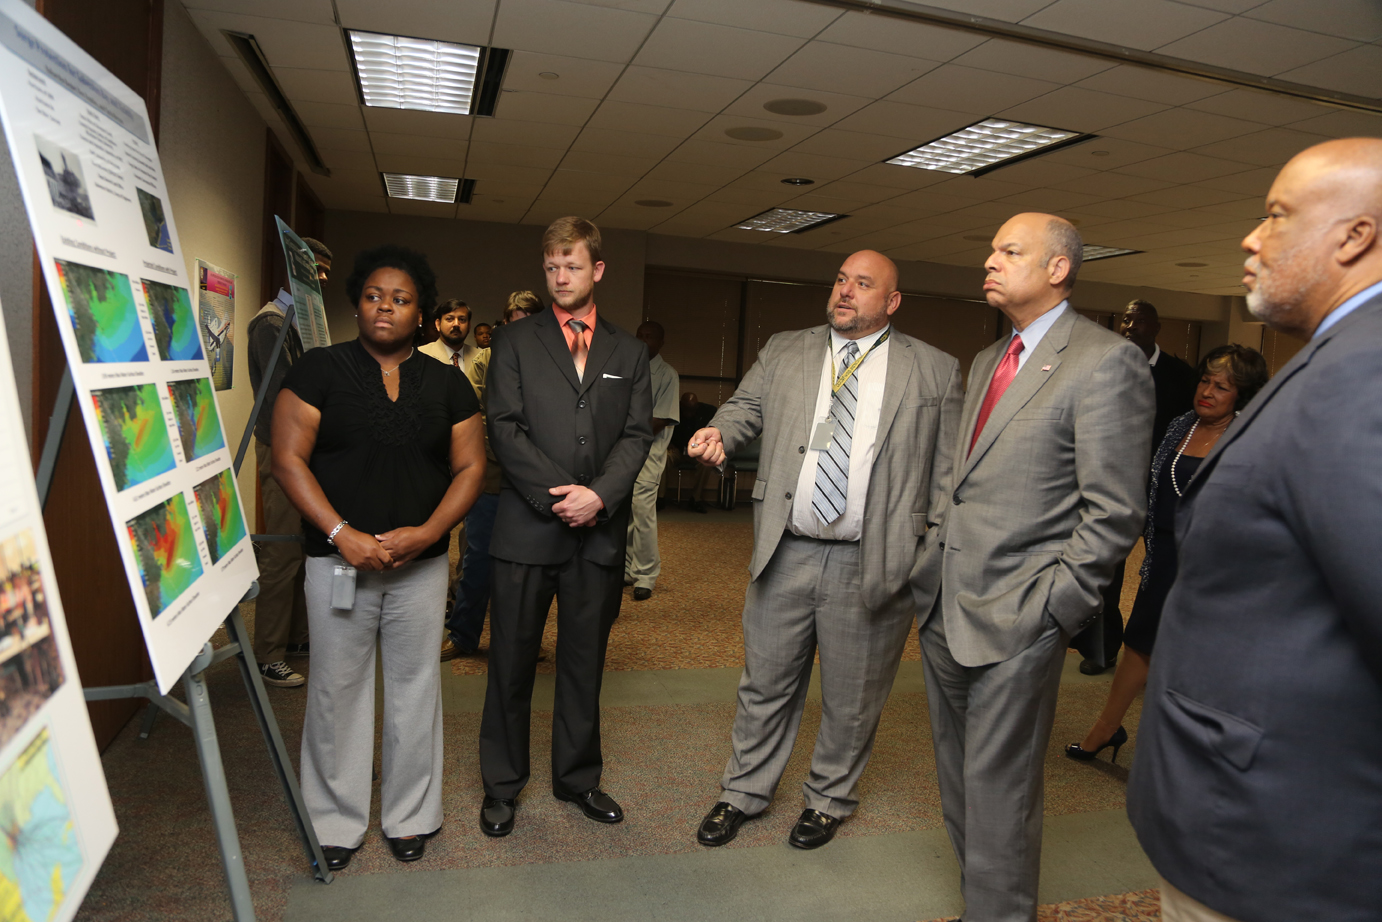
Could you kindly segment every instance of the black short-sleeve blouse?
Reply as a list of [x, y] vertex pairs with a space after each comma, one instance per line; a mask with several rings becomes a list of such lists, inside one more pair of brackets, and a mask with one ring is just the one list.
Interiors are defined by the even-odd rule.
[[[464, 373], [417, 351], [399, 367], [398, 401], [389, 400], [379, 363], [355, 340], [305, 352], [285, 378], [282, 386], [321, 412], [321, 420], [309, 467], [333, 507], [351, 526], [371, 535], [397, 528], [423, 525], [440, 503], [451, 482], [450, 451], [452, 426], [478, 413], [481, 406]], [[335, 554], [324, 533], [304, 520], [307, 555], [317, 557]], [[428, 558], [448, 552], [449, 536], [445, 536], [418, 556]]]

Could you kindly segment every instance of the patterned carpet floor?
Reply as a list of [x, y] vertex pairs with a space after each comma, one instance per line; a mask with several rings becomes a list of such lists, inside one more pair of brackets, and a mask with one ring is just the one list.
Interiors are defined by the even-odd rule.
[[[379, 834], [377, 792], [371, 833], [346, 873], [353, 875], [391, 874], [695, 852], [694, 828], [718, 793], [717, 780], [728, 755], [733, 704], [609, 708], [601, 712], [607, 766], [603, 783], [627, 807], [627, 822], [610, 828], [589, 823], [573, 808], [549, 797], [550, 719], [534, 714], [532, 781], [519, 802], [520, 821], [513, 836], [490, 840], [479, 832], [474, 817], [482, 794], [476, 748], [479, 714], [446, 714], [445, 824], [421, 861], [403, 866], [393, 860]], [[190, 732], [170, 720], [160, 719], [150, 740], [138, 740], [136, 720], [102, 757], [122, 831], [78, 917], [89, 922], [225, 919], [227, 898]], [[626, 602], [610, 643], [610, 669], [656, 669], [741, 665], [739, 616], [751, 537], [747, 521], [666, 524], [663, 529], [664, 578], [648, 603]], [[308, 875], [302, 852], [234, 664], [222, 663], [208, 677], [245, 862], [260, 920], [281, 921], [291, 884]], [[861, 807], [839, 832], [841, 838], [936, 828], [941, 820], [924, 694], [898, 693], [885, 708], [872, 761], [861, 783]], [[1103, 684], [1063, 686], [1047, 765], [1047, 816], [1121, 808], [1133, 743], [1115, 764], [1074, 764], [1059, 754], [1064, 743], [1080, 737], [1103, 704]], [[1127, 894], [1042, 908], [1041, 922], [1147, 922], [1158, 918], [1155, 892]], [[774, 807], [760, 820], [746, 825], [730, 849], [779, 843], [800, 809], [797, 787], [808, 771], [809, 744], [795, 752]], [[300, 689], [270, 689], [277, 719], [296, 762], [305, 697]], [[809, 704], [798, 739], [813, 740], [819, 721], [819, 705]], [[456, 671], [483, 672], [484, 658], [457, 660]], [[1139, 711], [1136, 705], [1125, 723], [1134, 735]], [[906, 658], [919, 656], [913, 637]]]

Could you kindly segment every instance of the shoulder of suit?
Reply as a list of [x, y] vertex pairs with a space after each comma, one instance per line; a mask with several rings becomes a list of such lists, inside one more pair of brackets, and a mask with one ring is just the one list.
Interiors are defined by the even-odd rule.
[[890, 341], [911, 348], [914, 352], [915, 360], [922, 363], [934, 363], [944, 368], [948, 371], [951, 366], [958, 366], [958, 361], [955, 357], [932, 345], [920, 339], [901, 332], [895, 329], [889, 338]]
[[1070, 334], [1071, 345], [1079, 343], [1103, 352], [1108, 352], [1120, 347], [1129, 347], [1137, 352], [1143, 363], [1147, 365], [1145, 353], [1131, 341], [1069, 308], [1074, 316], [1074, 320]]

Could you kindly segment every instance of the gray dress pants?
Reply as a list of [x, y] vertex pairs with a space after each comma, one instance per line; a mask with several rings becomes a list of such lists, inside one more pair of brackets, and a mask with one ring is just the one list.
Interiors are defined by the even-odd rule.
[[412, 562], [394, 571], [358, 572], [354, 608], [348, 611], [331, 609], [331, 585], [334, 567], [344, 562], [338, 556], [306, 558], [306, 593], [312, 640], [311, 670], [301, 752], [301, 792], [321, 844], [357, 848], [368, 829], [372, 789], [376, 679], [376, 643], [383, 656], [384, 701], [381, 779], [381, 824], [385, 836], [398, 837], [433, 833], [442, 823], [443, 737], [439, 650], [450, 561], [445, 555]]

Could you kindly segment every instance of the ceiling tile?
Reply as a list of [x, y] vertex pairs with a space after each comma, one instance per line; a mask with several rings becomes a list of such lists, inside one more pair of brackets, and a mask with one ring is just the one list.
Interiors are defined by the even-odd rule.
[[1189, 209], [1238, 200], [1242, 197], [1236, 193], [1220, 191], [1189, 185], [1172, 187], [1151, 192], [1130, 196], [1131, 200], [1156, 205], [1163, 205], [1178, 209]]
[[1101, 172], [1055, 185], [1054, 188], [1067, 189], [1086, 193], [1104, 198], [1120, 198], [1165, 188], [1170, 184], [1166, 181], [1134, 176], [1113, 172]]
[[984, 37], [968, 31], [924, 24], [881, 15], [858, 12], [848, 12], [820, 35], [818, 40], [865, 49], [870, 53], [880, 51], [921, 58], [939, 62], [947, 61], [984, 42]]
[[1174, 105], [1182, 105], [1222, 93], [1226, 86], [1220, 83], [1132, 65], [1120, 65], [1079, 81], [1079, 86], [1134, 98]]
[[321, 154], [326, 166], [333, 171], [332, 179], [336, 178], [336, 174], [342, 169], [353, 169], [370, 171], [377, 177], [376, 163], [373, 154], [365, 151], [323, 150]]
[[630, 65], [608, 94], [608, 99], [654, 105], [665, 105], [714, 113], [718, 113], [753, 85], [752, 81]]
[[1374, 98], [1382, 96], [1382, 47], [1374, 45], [1362, 45], [1332, 57], [1280, 74], [1281, 79]]
[[854, 199], [833, 197], [822, 192], [810, 192], [803, 195], [800, 194], [784, 202], [783, 207], [791, 209], [845, 215], [851, 213], [855, 208], [862, 207], [870, 203]]
[[392, 214], [450, 219], [455, 217], [457, 206], [453, 203], [440, 203], [388, 198], [387, 203], [389, 210]]
[[1188, 103], [1186, 107], [1217, 114], [1246, 119], [1272, 125], [1285, 125], [1337, 110], [1320, 104], [1260, 91], [1238, 88], [1215, 96]]
[[530, 201], [536, 199], [544, 187], [542, 183], [528, 183], [486, 179], [477, 181], [475, 188], [475, 194], [488, 196], [491, 200], [495, 198], [505, 199], [504, 204], [509, 204], [510, 199], [515, 201], [523, 199]]
[[852, 200], [861, 203], [858, 207], [869, 204], [874, 204], [896, 196], [895, 190], [869, 184], [840, 180], [819, 187], [819, 191], [824, 195]]
[[1382, 39], [1382, 6], [1374, 0], [1310, 0], [1306, 3], [1299, 0], [1271, 0], [1245, 13], [1247, 17], [1315, 32], [1320, 32], [1351, 40], [1372, 42]]
[[332, 176], [325, 182], [332, 187], [348, 188], [352, 191], [383, 195], [384, 189], [380, 175], [380, 171], [371, 164], [366, 167], [355, 167], [343, 165], [332, 169]]
[[1208, 188], [1219, 189], [1258, 197], [1259, 201], [1263, 199], [1279, 171], [1275, 168], [1264, 168], [1202, 180], [1199, 184]]
[[553, 170], [505, 163], [470, 162], [466, 163], [467, 178], [472, 178], [478, 181], [491, 180], [544, 185], [551, 174]]
[[951, 176], [942, 182], [930, 187], [931, 191], [946, 195], [953, 195], [974, 201], [991, 201], [1022, 192], [1030, 188], [1027, 184], [997, 180], [989, 177], [977, 177], [965, 175]]
[[1159, 112], [1166, 108], [1163, 104], [1130, 98], [1073, 86], [1068, 86], [1003, 111], [1002, 117], [1039, 125], [1086, 133], [1099, 132], [1111, 126]]
[[782, 176], [804, 176], [812, 178], [818, 182], [845, 177], [871, 164], [866, 161], [855, 160], [818, 155], [795, 151], [788, 151], [763, 163], [761, 170], [778, 173]]
[[1155, 206], [1128, 200], [1112, 200], [1086, 206], [1082, 209], [1082, 213], [1120, 220], [1145, 218], [1164, 213], [1171, 210], [1165, 206]]
[[563, 170], [556, 170], [541, 194], [541, 198], [606, 205], [613, 201], [633, 184], [634, 180], [623, 177]]
[[779, 205], [794, 196], [794, 191], [785, 186], [761, 189], [740, 187], [731, 183], [706, 197], [705, 201], [713, 201], [731, 203], [755, 212]]
[[319, 102], [295, 101], [292, 106], [305, 126], [312, 127], [323, 127], [345, 129], [365, 129], [365, 124], [358, 104], [345, 105]]
[[637, 65], [741, 79], [756, 80], [761, 78], [800, 47], [803, 43], [800, 38], [681, 19], [663, 19], [643, 45], [634, 61]]
[[949, 178], [949, 174], [932, 171], [903, 167], [891, 164], [878, 163], [869, 166], [849, 176], [850, 181], [867, 183], [900, 190], [912, 190], [933, 186]]
[[1263, 75], [1276, 75], [1346, 50], [1354, 44], [1337, 38], [1242, 18], [1233, 18], [1208, 28], [1194, 35], [1157, 49], [1160, 53]]
[[1196, 153], [1262, 166], [1279, 166], [1304, 149], [1327, 140], [1324, 136], [1306, 133], [1284, 128], [1273, 128], [1197, 148]]
[[1183, 149], [1188, 149], [1261, 130], [1264, 126], [1258, 123], [1182, 108], [1173, 108], [1106, 129], [1103, 133], [1111, 137], [1151, 144], [1163, 144]]
[[431, 0], [390, 0], [386, 4], [374, 0], [334, 0], [340, 23], [345, 28], [484, 46], [489, 44], [491, 27], [497, 0], [468, 0], [464, 3], [439, 4]]
[[1179, 152], [1121, 167], [1118, 172], [1178, 183], [1193, 182], [1245, 171], [1243, 164], [1186, 152]]
[[1051, 0], [931, 0], [930, 5], [959, 12], [1005, 20], [1011, 22], [1018, 22], [1050, 4]]
[[797, 145], [793, 149], [800, 152], [852, 159], [880, 162], [896, 156], [917, 146], [918, 142], [912, 139], [869, 134], [854, 130], [826, 129]]
[[[990, 202], [978, 203], [971, 199], [949, 194], [938, 193], [931, 190], [919, 190], [895, 198], [889, 201], [888, 206], [908, 209], [909, 219], [913, 220], [925, 217], [938, 215], [963, 209], [977, 204], [992, 205]], [[1011, 212], [1011, 208], [1000, 208], [999, 211]]]
[[273, 70], [288, 67], [349, 72], [350, 67], [340, 30], [333, 24], [307, 23], [271, 18], [198, 10], [192, 14], [218, 54], [233, 57], [234, 51], [218, 30], [224, 29], [254, 35]]
[[[643, 42], [658, 19], [653, 15], [556, 0], [502, 0], [494, 26], [493, 45], [510, 49], [623, 63], [628, 61]], [[441, 5], [439, 9], [450, 9], [450, 5]]]
[[[721, 115], [711, 119], [693, 135], [694, 139], [754, 148], [784, 150], [815, 134], [819, 129], [813, 126], [739, 116]], [[749, 141], [737, 139], [726, 133], [737, 129], [759, 129], [781, 133], [781, 137], [767, 140]]]
[[1326, 114], [1292, 124], [1292, 128], [1336, 138], [1360, 136], [1382, 137], [1382, 115], [1353, 111], [1333, 111]]
[[664, 14], [673, 0], [571, 0], [571, 2], [614, 9], [635, 11], [657, 15]]
[[1039, 156], [1002, 167], [987, 174], [975, 182], [980, 182], [986, 179], [1007, 184], [1021, 184], [1038, 187], [1052, 186], [1064, 182], [1074, 181], [1094, 173], [1093, 168], [1054, 161], [1045, 156]]
[[332, 187], [328, 184], [319, 194], [325, 206], [332, 210], [356, 211], [371, 213], [388, 213], [387, 200], [382, 193], [374, 195]]
[[1045, 80], [1063, 84], [1075, 82], [1115, 66], [1105, 60], [1058, 50], [1002, 39], [991, 39], [983, 44], [955, 59], [954, 63], [981, 69]]
[[389, 172], [462, 178], [465, 173], [465, 161], [460, 158], [448, 158], [430, 157], [404, 152], [396, 152], [390, 153], [376, 152], [375, 158], [380, 171]]
[[534, 201], [521, 220], [523, 224], [542, 226], [548, 225], [559, 218], [574, 215], [584, 217], [588, 220], [603, 209], [605, 205], [586, 202], [571, 202], [541, 198]]
[[600, 173], [637, 178], [643, 176], [658, 163], [658, 159], [637, 157], [577, 150], [573, 150], [566, 153], [560, 164], [563, 169]]
[[666, 156], [667, 161], [701, 163], [709, 165], [737, 167], [746, 170], [756, 167], [777, 154], [775, 150], [759, 148], [742, 145], [697, 140], [693, 139], [683, 143]]
[[523, 121], [499, 118], [476, 119], [471, 136], [474, 140], [513, 144], [526, 144], [563, 150], [568, 148], [581, 130], [578, 126], [560, 125], [534, 121]]
[[[623, 70], [623, 65], [618, 63], [594, 61], [557, 55], [543, 54], [525, 51], [515, 51], [511, 57], [503, 81], [504, 90], [527, 91], [578, 97], [603, 98]], [[555, 80], [541, 77], [542, 73], [557, 74]]]
[[678, 145], [677, 139], [646, 133], [602, 128], [586, 127], [571, 145], [572, 149], [662, 159]]
[[1125, 165], [1172, 153], [1168, 148], [1107, 137], [1099, 137], [1041, 156], [1043, 161], [1062, 163], [1102, 170], [1117, 169]]
[[499, 163], [553, 169], [562, 161], [564, 153], [561, 149], [537, 147], [530, 145], [497, 143], [475, 140], [469, 144], [468, 159], [469, 163]]
[[[506, 197], [490, 198], [476, 192], [470, 204], [460, 204], [457, 208], [457, 217], [462, 220], [517, 224], [531, 205], [531, 199], [513, 199]], [[482, 313], [479, 319], [485, 320]], [[496, 322], [500, 318], [492, 317]], [[477, 307], [477, 312], [484, 310]]]
[[640, 131], [683, 139], [693, 134], [706, 124], [710, 117], [707, 112], [610, 100], [605, 100], [589, 121], [589, 126], [594, 127], [620, 129], [637, 126]]
[[795, 0], [756, 0], [746, 3], [741, 0], [676, 0], [667, 12], [668, 17], [698, 21], [805, 38], [810, 38], [841, 16], [841, 12], [828, 7], [804, 4]]
[[645, 173], [647, 179], [657, 181], [681, 181], [714, 186], [720, 186], [733, 181], [743, 174], [744, 170], [738, 167], [702, 164], [665, 160]]
[[[724, 110], [726, 114], [766, 118], [801, 124], [825, 127], [833, 124], [843, 117], [874, 101], [870, 98], [832, 93], [819, 90], [784, 86], [767, 83], [758, 83], [751, 88]], [[787, 116], [770, 112], [764, 108], [765, 104], [782, 99], [806, 99], [826, 106], [825, 111], [813, 115], [799, 116]]]
[[987, 116], [1059, 88], [1060, 84], [1031, 78], [966, 67], [954, 64], [948, 64], [937, 68], [889, 95], [888, 100], [963, 112], [978, 116]]
[[935, 62], [881, 52], [867, 52], [848, 46], [817, 41], [809, 43], [771, 73], [771, 82], [874, 98], [882, 97], [938, 66]]
[[311, 102], [358, 105], [359, 99], [352, 76], [347, 72], [332, 70], [315, 70], [291, 67], [274, 68], [273, 74], [284, 93], [292, 102]]
[[971, 124], [976, 120], [971, 115], [954, 111], [881, 100], [841, 120], [834, 128], [841, 131], [854, 131], [911, 140], [915, 147], [924, 144]]
[[467, 155], [467, 143], [455, 139], [385, 133], [380, 133], [372, 136], [374, 151], [377, 156], [392, 155], [408, 155], [441, 158], [464, 162]]
[[331, 0], [186, 0], [184, 5], [189, 11], [200, 10], [214, 11], [323, 24], [334, 24], [335, 20]]
[[532, 92], [513, 91], [502, 93], [496, 105], [495, 115], [499, 120], [512, 119], [534, 122], [544, 122], [556, 125], [580, 126], [586, 123], [599, 103], [596, 99]]
[[1084, 206], [1101, 200], [1101, 196], [1052, 188], [1048, 189], [1038, 188], [1007, 197], [993, 205], [1006, 205], [1010, 211], [1031, 210], [1052, 213], [1058, 213], [1077, 210]]
[[362, 111], [366, 125], [372, 133], [394, 133], [453, 138], [464, 140], [470, 136], [472, 117], [452, 114], [371, 107], [364, 107]]
[[1023, 25], [1143, 50], [1149, 50], [1192, 34], [1227, 18], [1224, 14], [1165, 0], [1058, 0], [1052, 4], [1022, 21]]
[[369, 133], [362, 130], [347, 130], [316, 128], [310, 132], [314, 143], [322, 150], [342, 150], [360, 152], [368, 152], [372, 151]]
[[599, 227], [611, 227], [635, 230], [648, 230], [665, 219], [668, 209], [651, 209], [620, 202], [616, 202], [598, 215], [596, 221]]

